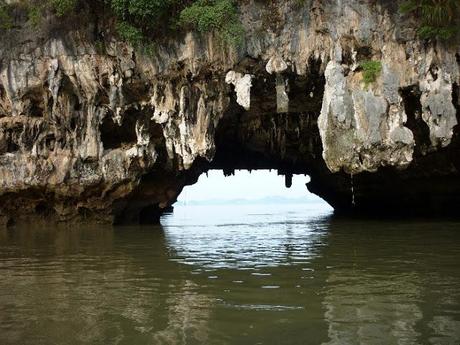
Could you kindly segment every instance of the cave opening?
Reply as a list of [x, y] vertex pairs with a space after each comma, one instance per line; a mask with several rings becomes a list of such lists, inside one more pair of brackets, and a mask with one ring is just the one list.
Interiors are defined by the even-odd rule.
[[420, 89], [418, 85], [414, 85], [402, 88], [399, 91], [403, 101], [405, 111], [407, 115], [407, 121], [405, 125], [412, 131], [416, 143], [415, 150], [415, 154], [418, 156], [423, 155], [427, 151], [431, 144], [430, 137], [430, 130], [428, 126], [422, 118], [422, 107], [420, 99], [421, 95]]
[[100, 126], [101, 140], [105, 149], [115, 149], [131, 145], [136, 142], [137, 139], [135, 127], [137, 118], [134, 116], [126, 116], [122, 121], [121, 125], [115, 122], [112, 117], [106, 116], [102, 122]]
[[290, 211], [302, 209], [306, 214], [315, 215], [331, 212], [332, 208], [321, 198], [309, 192], [306, 186], [310, 178], [306, 175], [279, 175], [277, 170], [235, 170], [230, 173], [222, 170], [209, 170], [206, 174], [202, 174], [196, 183], [185, 187], [174, 205], [174, 212], [163, 216], [161, 222], [166, 224], [185, 217], [191, 221], [199, 221], [201, 216], [208, 217], [216, 222], [229, 221], [234, 222], [249, 215], [258, 215], [278, 213], [284, 213], [288, 221]]

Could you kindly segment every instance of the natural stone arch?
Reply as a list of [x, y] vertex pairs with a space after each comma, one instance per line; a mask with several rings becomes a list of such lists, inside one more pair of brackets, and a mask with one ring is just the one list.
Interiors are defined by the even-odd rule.
[[[460, 204], [459, 103], [460, 70], [458, 45], [423, 44], [414, 37], [415, 29], [409, 21], [401, 31], [401, 18], [393, 2], [347, 0], [339, 2], [310, 1], [299, 8], [294, 1], [283, 1], [283, 6], [266, 7], [259, 1], [241, 2], [241, 10], [247, 35], [245, 45], [239, 48], [222, 47], [215, 36], [189, 32], [182, 37], [170, 37], [150, 56], [108, 34], [104, 43], [106, 50], [102, 53], [94, 39], [93, 24], [71, 29], [62, 24], [56, 32], [38, 32], [27, 26], [12, 30], [22, 39], [15, 41], [8, 35], [2, 35], [0, 56], [0, 223], [7, 224], [34, 217], [67, 221], [137, 222], [146, 219], [147, 210], [159, 214], [170, 206], [185, 185], [192, 183], [206, 170], [216, 168], [229, 172], [238, 168], [251, 169], [272, 168], [287, 176], [297, 173], [312, 176], [308, 188], [329, 202], [337, 211], [357, 214], [411, 212], [456, 213]], [[363, 83], [362, 59], [371, 60], [382, 68], [370, 86]], [[274, 7], [278, 8], [275, 24], [266, 22]], [[110, 24], [101, 18], [97, 26], [110, 28]]]

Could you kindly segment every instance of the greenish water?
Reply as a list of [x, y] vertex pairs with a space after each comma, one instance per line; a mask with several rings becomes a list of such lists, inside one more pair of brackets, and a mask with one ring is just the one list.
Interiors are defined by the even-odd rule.
[[460, 344], [460, 223], [429, 221], [359, 221], [333, 219], [328, 211], [303, 205], [259, 206], [237, 207], [182, 207], [163, 219], [163, 226], [129, 227], [16, 228], [0, 231], [0, 344], [350, 344]]

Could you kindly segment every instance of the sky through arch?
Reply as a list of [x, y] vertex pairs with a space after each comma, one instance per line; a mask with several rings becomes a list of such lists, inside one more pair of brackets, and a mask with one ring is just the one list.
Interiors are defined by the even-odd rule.
[[180, 203], [232, 200], [240, 199], [251, 200], [257, 200], [275, 198], [279, 198], [284, 200], [291, 199], [297, 202], [322, 202], [320, 198], [309, 192], [305, 185], [309, 180], [309, 176], [299, 175], [293, 176], [293, 183], [291, 188], [286, 188], [285, 183], [284, 176], [278, 176], [277, 171], [259, 170], [250, 172], [245, 170], [237, 170], [233, 176], [225, 177], [222, 171], [218, 170], [212, 170], [205, 174], [201, 175], [197, 183], [191, 186], [186, 186], [178, 199]]

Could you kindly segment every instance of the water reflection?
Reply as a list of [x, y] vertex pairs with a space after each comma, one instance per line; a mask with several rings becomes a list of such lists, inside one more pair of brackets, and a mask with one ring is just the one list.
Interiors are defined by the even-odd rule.
[[169, 260], [161, 227], [148, 229], [124, 228], [115, 231], [111, 228], [41, 229], [16, 228], [13, 232], [3, 233], [1, 238], [0, 273], [3, 279], [0, 284], [0, 333], [3, 344], [116, 344], [123, 343], [140, 344], [156, 342], [176, 344], [202, 343], [206, 335], [207, 314], [198, 310], [200, 305], [211, 306], [211, 300], [199, 292], [194, 283], [185, 279], [183, 270], [174, 262]]
[[[313, 209], [303, 206], [302, 212], [287, 212], [287, 208], [282, 208], [271, 206], [265, 206], [261, 211], [261, 206], [227, 207], [211, 207], [194, 207], [178, 208], [174, 214], [163, 218], [166, 236], [166, 244], [177, 258], [177, 262], [198, 267], [205, 270], [224, 268], [246, 270], [255, 270], [274, 267], [307, 264], [317, 255], [327, 231], [328, 221], [330, 214], [330, 209], [321, 210]], [[309, 218], [308, 213], [312, 214]]]
[[458, 223], [415, 222], [339, 222], [331, 222], [327, 246], [324, 247], [323, 258], [327, 258], [328, 270], [324, 300], [325, 318], [328, 323], [329, 344], [381, 344], [384, 338], [386, 344], [460, 344], [460, 277], [458, 269], [452, 260], [458, 260], [460, 256]]
[[460, 275], [458, 269], [460, 258], [459, 223], [346, 221], [333, 219], [329, 213], [300, 206], [269, 208], [210, 208], [177, 210], [175, 215], [163, 220], [163, 226], [147, 227], [16, 228], [0, 232], [0, 344], [307, 344], [460, 344]]
[[157, 343], [166, 344], [188, 344], [196, 342], [199, 344], [204, 344], [208, 342], [209, 338], [209, 328], [208, 323], [210, 316], [210, 307], [212, 300], [196, 292], [200, 287], [188, 279], [184, 283], [183, 290], [180, 294], [168, 297], [168, 304], [171, 306], [168, 311], [168, 325], [165, 329], [154, 334], [153, 340]]

